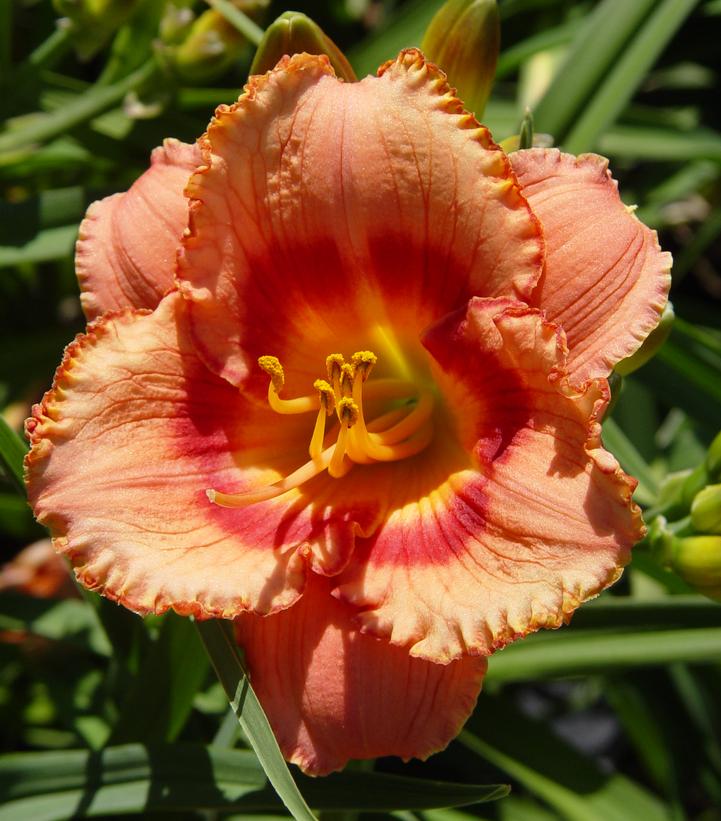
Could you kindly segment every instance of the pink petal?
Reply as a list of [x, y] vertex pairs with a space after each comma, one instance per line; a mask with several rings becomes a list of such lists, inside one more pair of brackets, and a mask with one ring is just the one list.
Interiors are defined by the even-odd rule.
[[183, 301], [177, 292], [168, 296], [153, 313], [129, 311], [101, 318], [68, 347], [53, 386], [26, 425], [32, 448], [25, 463], [29, 498], [38, 519], [50, 529], [57, 549], [71, 559], [80, 582], [140, 613], [162, 612], [170, 607], [183, 614], [230, 617], [248, 609], [266, 613], [291, 604], [303, 589], [306, 573], [304, 552], [298, 549], [316, 525], [303, 506], [289, 504], [288, 499], [272, 500], [244, 510], [229, 510], [210, 503], [206, 488], [271, 482], [300, 456], [292, 444], [297, 436], [302, 451], [308, 442], [292, 424], [279, 431], [267, 422], [271, 414], [255, 397], [244, 398], [237, 390], [208, 371], [195, 355], [184, 320]]
[[538, 225], [520, 194], [506, 157], [454, 96], [441, 72], [410, 49], [380, 69], [379, 75], [352, 84], [337, 81], [326, 58], [304, 54], [282, 60], [270, 74], [251, 78], [245, 93], [233, 107], [221, 106], [202, 143], [205, 166], [191, 179], [191, 235], [185, 239], [179, 270], [180, 288], [194, 302], [192, 315], [198, 348], [211, 368], [239, 385], [259, 354], [287, 355], [279, 346], [291, 340], [303, 356], [309, 333], [322, 356], [355, 343], [368, 348], [368, 328], [392, 324], [396, 338], [416, 340], [421, 329], [474, 294], [528, 295], [539, 275], [543, 258]]
[[446, 475], [424, 476], [419, 466], [415, 482], [402, 493], [417, 492], [414, 502], [396, 506], [393, 494], [387, 496], [388, 518], [369, 539], [358, 539], [352, 563], [334, 580], [338, 597], [358, 608], [364, 630], [410, 648], [414, 656], [442, 663], [470, 653], [486, 654], [540, 627], [559, 627], [577, 607], [617, 579], [633, 545], [644, 533], [639, 511], [630, 498], [636, 483], [623, 474], [612, 456], [601, 448], [599, 422], [609, 396], [605, 379], [575, 387], [566, 378], [563, 336], [555, 327], [542, 321], [538, 311], [506, 299], [473, 299], [466, 310], [452, 315], [429, 331], [424, 342], [436, 361], [436, 380], [447, 406], [444, 459], [437, 463]]
[[108, 311], [129, 308], [155, 308], [162, 297], [173, 287], [178, 246], [188, 220], [188, 202], [182, 193], [191, 174], [202, 162], [199, 147], [169, 139], [151, 153], [151, 167], [126, 192], [113, 195], [91, 205], [81, 226], [76, 251], [76, 270], [81, 289], [81, 303], [88, 319], [93, 319]]
[[574, 157], [552, 149], [532, 149], [513, 153], [510, 157], [523, 192], [543, 226], [546, 243], [546, 268], [530, 303], [542, 308], [549, 319], [563, 325], [569, 349], [568, 367], [575, 380], [607, 375], [617, 362], [633, 353], [658, 323], [667, 299], [670, 282], [671, 255], [660, 250], [655, 232], [644, 226], [622, 202], [604, 158], [590, 154]]
[[386, 755], [424, 758], [445, 747], [459, 731], [474, 706], [487, 665], [484, 658], [466, 658], [444, 666], [409, 657], [407, 650], [359, 633], [353, 623], [353, 610], [329, 596], [328, 581], [311, 574], [305, 594], [292, 608], [270, 617], [242, 616], [235, 621], [239, 642], [245, 651], [253, 685], [270, 720], [284, 755], [310, 774], [320, 775], [343, 768], [349, 759], [363, 759]]

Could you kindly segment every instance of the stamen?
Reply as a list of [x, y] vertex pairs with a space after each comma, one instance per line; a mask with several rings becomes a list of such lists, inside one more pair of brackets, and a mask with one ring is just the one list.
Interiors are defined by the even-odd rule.
[[342, 354], [331, 354], [326, 359], [326, 363], [328, 378], [329, 382], [338, 396], [340, 392], [340, 381], [341, 369], [345, 362], [344, 358]]
[[328, 469], [328, 474], [336, 479], [344, 473], [343, 467], [350, 431], [359, 419], [360, 409], [352, 399], [344, 396], [337, 404], [337, 412], [341, 425], [334, 451]]
[[[435, 400], [428, 390], [419, 391], [414, 383], [401, 379], [380, 379], [367, 381], [378, 359], [372, 351], [357, 351], [347, 364], [341, 354], [332, 354], [327, 359], [328, 381], [321, 379], [314, 381], [315, 396], [282, 399], [279, 395], [285, 384], [284, 369], [275, 356], [261, 356], [258, 365], [269, 375], [268, 402], [278, 413], [299, 413], [314, 410], [318, 411], [309, 447], [310, 461], [275, 483], [238, 494], [225, 494], [209, 488], [206, 493], [211, 502], [226, 507], [241, 508], [279, 496], [307, 482], [326, 469], [332, 478], [341, 478], [357, 463], [365, 464], [401, 460], [420, 453], [433, 438], [432, 414]], [[364, 397], [367, 401], [402, 401], [402, 405], [377, 417], [366, 424], [363, 406]], [[335, 412], [339, 423], [336, 441], [332, 444], [333, 431], [326, 436], [327, 420]]]
[[324, 380], [315, 380], [314, 387], [319, 393], [319, 398], [320, 406], [309, 448], [309, 453], [314, 462], [321, 458], [323, 447], [323, 441], [325, 434], [326, 418], [332, 414], [335, 408], [335, 395], [329, 383]]
[[355, 373], [359, 375], [363, 382], [367, 380], [371, 371], [377, 362], [377, 356], [371, 351], [359, 351], [354, 353], [351, 360]]
[[344, 363], [341, 368], [339, 389], [341, 397], [351, 397], [353, 393], [353, 387], [355, 379], [355, 372], [352, 364]]
[[328, 467], [335, 452], [336, 446], [324, 450], [319, 461], [310, 461], [278, 482], [255, 490], [237, 494], [225, 494], [212, 489], [206, 490], [206, 495], [211, 502], [222, 507], [235, 508], [241, 508], [279, 496], [303, 484], [316, 476]]
[[313, 396], [290, 399], [281, 399], [279, 394], [283, 387], [285, 381], [283, 368], [279, 360], [273, 356], [260, 356], [258, 361], [259, 366], [269, 375], [271, 380], [268, 389], [268, 401], [272, 409], [281, 414], [291, 414], [304, 413], [315, 410], [319, 407], [318, 398]]

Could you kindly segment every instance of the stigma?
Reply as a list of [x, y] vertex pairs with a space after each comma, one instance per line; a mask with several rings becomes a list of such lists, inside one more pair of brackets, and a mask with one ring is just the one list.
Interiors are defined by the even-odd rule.
[[[326, 360], [326, 377], [315, 380], [312, 395], [291, 398], [284, 396], [285, 374], [280, 361], [275, 356], [261, 356], [257, 365], [269, 376], [268, 405], [278, 414], [316, 413], [308, 448], [309, 460], [290, 474], [271, 484], [237, 494], [226, 494], [210, 488], [205, 492], [211, 502], [224, 507], [241, 508], [285, 494], [325, 471], [332, 477], [338, 479], [346, 475], [354, 466], [397, 461], [415, 456], [424, 450], [432, 440], [434, 399], [431, 392], [403, 379], [369, 379], [378, 359], [372, 351], [358, 351], [347, 362], [342, 354], [330, 354]], [[366, 409], [369, 405], [375, 409], [384, 408], [370, 419], [366, 418]]]

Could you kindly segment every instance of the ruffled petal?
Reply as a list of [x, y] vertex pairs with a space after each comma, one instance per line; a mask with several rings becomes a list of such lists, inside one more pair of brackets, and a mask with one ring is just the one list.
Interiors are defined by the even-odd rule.
[[634, 353], [657, 324], [667, 300], [670, 283], [671, 254], [660, 250], [656, 233], [642, 224], [621, 200], [606, 159], [590, 154], [574, 157], [554, 149], [531, 149], [513, 153], [510, 157], [523, 192], [543, 225], [546, 244], [545, 272], [530, 302], [544, 310], [548, 319], [562, 325], [569, 349], [568, 367], [575, 380], [606, 376], [617, 362]]
[[327, 354], [343, 346], [372, 347], [368, 329], [390, 327], [401, 344], [417, 345], [419, 330], [449, 311], [464, 305], [472, 294], [527, 296], [539, 277], [542, 263], [541, 229], [518, 188], [506, 156], [453, 95], [442, 72], [412, 49], [380, 68], [379, 75], [349, 85], [336, 79], [326, 57], [303, 54], [283, 59], [271, 73], [251, 78], [243, 96], [232, 107], [220, 106], [202, 143], [205, 166], [194, 175], [186, 192], [192, 199], [190, 228], [179, 263], [179, 286], [194, 303], [192, 315], [196, 340], [209, 367], [239, 385], [257, 355], [272, 353], [278, 357], [322, 349]]
[[485, 658], [466, 658], [443, 666], [410, 657], [407, 650], [358, 632], [353, 623], [353, 610], [329, 596], [329, 582], [311, 574], [306, 591], [300, 600], [288, 610], [270, 617], [243, 616], [236, 620], [237, 635], [249, 665], [253, 686], [265, 709], [285, 757], [316, 776], [343, 768], [350, 758], [362, 759], [385, 755], [424, 758], [445, 747], [458, 732], [474, 707], [486, 667]]
[[206, 488], [273, 481], [307, 442], [290, 423], [287, 438], [266, 421], [271, 413], [254, 397], [244, 398], [237, 390], [208, 371], [195, 355], [184, 318], [182, 298], [175, 292], [164, 299], [154, 313], [129, 311], [104, 317], [68, 347], [53, 386], [26, 425], [32, 448], [25, 463], [29, 497], [39, 521], [50, 528], [57, 549], [71, 559], [81, 582], [139, 613], [162, 612], [171, 607], [181, 614], [230, 617], [250, 608], [266, 613], [291, 604], [303, 589], [306, 563], [302, 546], [316, 525], [304, 507], [273, 499], [245, 510], [228, 510], [209, 503]]
[[563, 332], [543, 321], [538, 311], [508, 300], [473, 299], [465, 312], [455, 313], [429, 331], [424, 342], [437, 363], [436, 378], [448, 408], [447, 425], [455, 430], [455, 442], [468, 458], [410, 504], [390, 510], [387, 519], [371, 538], [358, 540], [352, 563], [336, 580], [335, 595], [359, 608], [363, 629], [400, 645], [411, 645], [411, 655], [442, 663], [466, 654], [488, 654], [512, 640], [539, 628], [560, 626], [580, 603], [597, 594], [618, 577], [633, 545], [644, 533], [640, 513], [631, 498], [635, 484], [601, 446], [599, 421], [609, 398], [605, 379], [574, 387], [566, 377]]
[[152, 152], [150, 167], [127, 192], [115, 194], [91, 205], [80, 227], [76, 253], [76, 269], [81, 289], [81, 303], [88, 319], [93, 319], [108, 311], [130, 308], [154, 308], [174, 284], [176, 256], [180, 240], [188, 222], [188, 202], [182, 193], [191, 174], [202, 162], [199, 147], [169, 139]]

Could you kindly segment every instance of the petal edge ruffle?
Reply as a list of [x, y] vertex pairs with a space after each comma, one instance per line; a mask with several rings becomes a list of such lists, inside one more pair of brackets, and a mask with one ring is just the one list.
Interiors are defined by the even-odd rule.
[[515, 152], [509, 155], [523, 192], [543, 225], [546, 247], [546, 261], [544, 273], [530, 301], [545, 311], [547, 318], [564, 328], [569, 349], [568, 368], [575, 380], [606, 376], [619, 361], [634, 353], [658, 323], [667, 300], [670, 283], [671, 254], [660, 250], [656, 233], [641, 223], [621, 199], [605, 158], [590, 153], [575, 157], [553, 149], [536, 148]]

